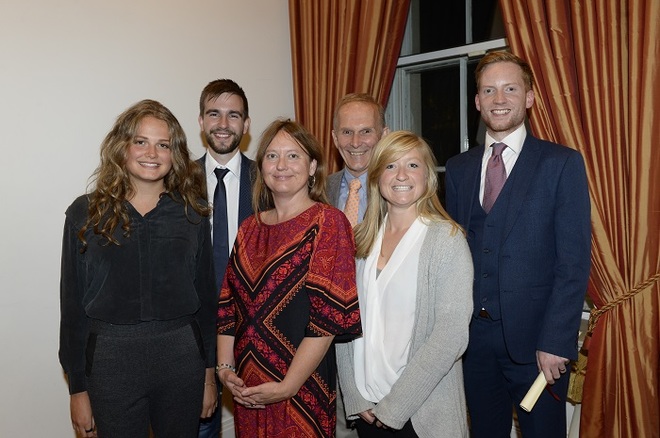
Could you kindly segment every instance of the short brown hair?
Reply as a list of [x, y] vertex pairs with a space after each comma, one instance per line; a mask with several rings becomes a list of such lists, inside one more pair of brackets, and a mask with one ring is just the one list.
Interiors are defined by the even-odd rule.
[[199, 103], [200, 109], [200, 116], [203, 117], [206, 103], [208, 100], [216, 98], [225, 93], [232, 95], [236, 95], [240, 97], [243, 103], [243, 120], [246, 120], [249, 116], [249, 111], [247, 98], [242, 88], [235, 82], [229, 79], [219, 79], [213, 81], [206, 85], [201, 94]]
[[476, 84], [478, 89], [480, 85], [480, 80], [484, 70], [491, 64], [502, 62], [511, 62], [521, 67], [523, 80], [526, 86], [526, 91], [530, 91], [532, 89], [534, 80], [532, 70], [528, 63], [519, 57], [507, 51], [495, 51], [487, 54], [481, 59], [476, 68], [475, 73]]

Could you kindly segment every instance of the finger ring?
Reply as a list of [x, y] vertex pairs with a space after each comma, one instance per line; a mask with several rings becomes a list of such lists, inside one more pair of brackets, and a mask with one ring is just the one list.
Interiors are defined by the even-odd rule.
[[93, 432], [94, 428], [95, 427], [90, 428], [89, 430], [87, 429], [85, 429], [85, 432], [88, 433]]
[[565, 368], [563, 369], [558, 370], [561, 372], [559, 373], [563, 373], [566, 372], [566, 369]]

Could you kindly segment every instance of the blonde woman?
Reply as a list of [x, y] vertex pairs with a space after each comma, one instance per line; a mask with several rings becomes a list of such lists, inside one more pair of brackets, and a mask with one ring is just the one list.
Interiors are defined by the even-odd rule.
[[423, 139], [408, 131], [395, 131], [382, 138], [375, 148], [367, 171], [369, 204], [364, 220], [355, 230], [357, 253], [357, 285], [363, 332], [363, 337], [337, 346], [340, 382], [348, 419], [355, 419], [360, 437], [467, 437], [468, 431], [462, 376], [461, 357], [468, 343], [468, 326], [472, 309], [471, 289], [473, 272], [470, 252], [462, 231], [443, 209], [437, 196], [437, 179], [432, 152]]

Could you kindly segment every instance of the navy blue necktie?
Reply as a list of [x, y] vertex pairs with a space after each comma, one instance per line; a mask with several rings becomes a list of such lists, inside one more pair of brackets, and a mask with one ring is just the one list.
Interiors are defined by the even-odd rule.
[[230, 170], [225, 168], [216, 168], [214, 172], [217, 178], [217, 183], [214, 194], [213, 203], [213, 256], [217, 288], [219, 289], [222, 285], [222, 280], [224, 276], [229, 251], [228, 244], [228, 224], [227, 207], [226, 188], [223, 179]]

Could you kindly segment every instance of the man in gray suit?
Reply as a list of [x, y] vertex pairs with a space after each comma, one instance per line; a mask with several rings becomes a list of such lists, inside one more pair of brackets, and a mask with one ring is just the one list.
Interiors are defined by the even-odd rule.
[[[367, 181], [367, 169], [373, 148], [380, 139], [390, 131], [385, 124], [384, 108], [371, 95], [351, 93], [345, 96], [338, 102], [334, 110], [332, 137], [335, 145], [341, 155], [344, 162], [344, 169], [330, 175], [327, 180], [327, 191], [330, 202], [339, 209], [344, 210], [349, 196], [349, 187], [353, 179], [358, 179], [360, 183], [357, 193], [359, 197], [357, 219], [356, 224], [362, 221], [367, 205], [366, 185]], [[357, 432], [347, 424], [341, 393], [338, 390], [337, 405], [337, 417], [336, 438], [357, 438]]]
[[338, 103], [334, 112], [332, 137], [335, 145], [341, 155], [344, 162], [344, 169], [328, 176], [327, 190], [330, 201], [336, 207], [343, 210], [347, 201], [350, 182], [356, 178], [360, 178], [361, 186], [358, 192], [359, 196], [358, 223], [362, 220], [367, 205], [366, 194], [366, 173], [372, 149], [382, 136], [388, 133], [389, 129], [385, 124], [384, 108], [369, 94], [354, 93], [345, 95]]

